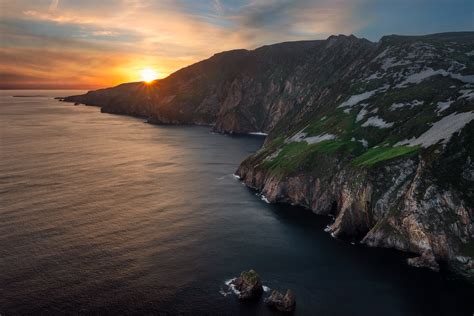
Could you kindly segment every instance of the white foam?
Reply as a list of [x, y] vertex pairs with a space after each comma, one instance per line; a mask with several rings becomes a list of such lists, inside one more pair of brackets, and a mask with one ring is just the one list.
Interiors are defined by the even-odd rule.
[[232, 175], [235, 179], [240, 180], [241, 178], [239, 175], [235, 174]]
[[264, 285], [262, 285], [263, 290], [264, 292], [268, 292], [272, 289]]
[[269, 200], [262, 194], [261, 196], [261, 200], [267, 203], [268, 204], [270, 204]]
[[239, 295], [240, 293], [240, 291], [236, 289], [236, 288], [232, 283], [232, 282], [237, 279], [236, 278], [232, 278], [232, 279], [227, 280], [224, 282], [234, 294]]
[[474, 112], [453, 113], [444, 117], [438, 121], [433, 124], [430, 129], [429, 129], [417, 138], [413, 138], [408, 140], [404, 140], [397, 143], [394, 146], [408, 145], [413, 146], [420, 145], [425, 148], [435, 144], [442, 140], [443, 140], [442, 144], [448, 143], [453, 134], [461, 130], [467, 124], [474, 119]]
[[264, 136], [268, 136], [268, 133], [260, 132], [251, 132], [247, 134], [253, 135]]

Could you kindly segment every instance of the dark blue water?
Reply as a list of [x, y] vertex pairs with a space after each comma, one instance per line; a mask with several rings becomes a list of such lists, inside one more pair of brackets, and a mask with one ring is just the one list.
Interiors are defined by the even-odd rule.
[[250, 268], [256, 268], [269, 288], [283, 290], [290, 287], [297, 296], [297, 315], [472, 315], [474, 308], [474, 289], [451, 276], [408, 267], [402, 254], [387, 250], [371, 249], [334, 239], [322, 231], [329, 220], [295, 207], [267, 204], [232, 176], [240, 161], [260, 148], [263, 139], [258, 137], [232, 137], [213, 134], [205, 127], [151, 126], [139, 119], [100, 113], [98, 108], [60, 103], [49, 97], [11, 98], [15, 93], [53, 96], [72, 94], [78, 92], [22, 92], [2, 91], [0, 113], [1, 152], [0, 156], [0, 314], [35, 313], [72, 313], [76, 312], [119, 313], [260, 314], [273, 314], [263, 303], [239, 303], [235, 296], [222, 294], [225, 281]]

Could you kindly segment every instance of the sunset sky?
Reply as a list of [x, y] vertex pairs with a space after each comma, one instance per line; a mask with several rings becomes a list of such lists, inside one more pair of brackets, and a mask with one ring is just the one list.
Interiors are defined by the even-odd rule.
[[240, 0], [194, 0], [0, 0], [0, 34], [1, 38], [0, 59], [0, 88], [68, 88], [93, 89], [131, 81], [139, 81], [142, 70], [151, 67], [161, 78], [182, 67], [211, 56], [216, 52], [237, 48], [253, 49], [261, 45], [284, 41], [307, 39], [323, 39], [332, 34], [352, 34], [374, 41], [387, 34], [423, 34], [452, 31], [468, 31], [474, 29], [474, 1], [470, 0]]

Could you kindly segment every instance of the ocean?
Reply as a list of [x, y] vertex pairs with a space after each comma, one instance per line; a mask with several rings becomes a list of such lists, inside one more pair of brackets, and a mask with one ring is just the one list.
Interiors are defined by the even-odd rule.
[[331, 220], [301, 208], [280, 204], [268, 204], [254, 191], [244, 186], [232, 175], [241, 161], [261, 147], [263, 136], [229, 136], [212, 133], [209, 127], [181, 126], [156, 126], [144, 123], [143, 119], [101, 113], [98, 107], [77, 106], [57, 101], [53, 97], [82, 93], [78, 91], [0, 91], [0, 315], [35, 313], [58, 314], [75, 313], [128, 314], [243, 315], [274, 315], [262, 301], [241, 303], [228, 289], [224, 282], [251, 268], [259, 273], [268, 288], [283, 291], [289, 288], [295, 293], [297, 302], [295, 315], [471, 315], [474, 311], [474, 288], [452, 275], [413, 268], [406, 265], [407, 254], [387, 249], [374, 249], [333, 238], [323, 230]]

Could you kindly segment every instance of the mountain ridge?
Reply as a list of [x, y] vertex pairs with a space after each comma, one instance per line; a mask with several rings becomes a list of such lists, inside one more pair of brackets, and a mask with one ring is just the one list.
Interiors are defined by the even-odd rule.
[[259, 191], [271, 202], [284, 202], [303, 206], [319, 214], [335, 216], [335, 221], [327, 229], [333, 236], [357, 240], [369, 246], [388, 247], [419, 254], [409, 264], [439, 270], [439, 263], [447, 263], [450, 268], [472, 279], [474, 273], [474, 32], [451, 33], [418, 36], [388, 35], [376, 43], [353, 36], [331, 36], [324, 40], [279, 43], [260, 47], [254, 50], [235, 50], [220, 53], [178, 71], [166, 78], [149, 85], [138, 83], [90, 92], [84, 95], [67, 97], [65, 101], [101, 106], [104, 112], [146, 116], [149, 122], [159, 124], [211, 124], [214, 131], [226, 133], [267, 132], [268, 136], [262, 149], [242, 162], [236, 173], [245, 184]]

